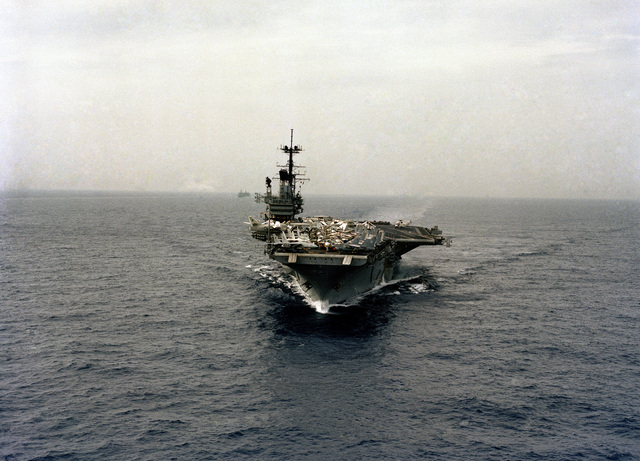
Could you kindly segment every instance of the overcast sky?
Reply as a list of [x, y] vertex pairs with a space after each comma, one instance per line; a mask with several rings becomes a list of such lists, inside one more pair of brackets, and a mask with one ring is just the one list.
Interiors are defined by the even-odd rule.
[[285, 160], [277, 147], [288, 142], [290, 128], [306, 151], [298, 157], [312, 180], [303, 186], [303, 193], [398, 194], [445, 196], [640, 198], [640, 3], [636, 0], [468, 0], [367, 1], [87, 0], [0, 0], [0, 189], [199, 190], [226, 192], [263, 191], [265, 176], [277, 174], [276, 164]]

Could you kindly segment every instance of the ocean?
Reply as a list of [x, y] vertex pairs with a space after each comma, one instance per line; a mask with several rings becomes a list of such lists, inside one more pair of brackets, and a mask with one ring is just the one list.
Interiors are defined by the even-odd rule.
[[248, 232], [247, 217], [264, 211], [258, 203], [229, 194], [111, 193], [72, 192], [4, 193], [0, 197], [0, 457], [5, 460], [178, 460], [259, 459], [290, 460], [359, 459], [562, 460], [640, 459], [640, 201], [614, 201], [306, 196], [305, 214], [359, 219], [410, 220], [416, 225], [438, 226], [454, 240], [451, 247], [421, 247], [403, 256], [397, 281], [381, 287], [338, 316], [318, 313], [301, 298]]

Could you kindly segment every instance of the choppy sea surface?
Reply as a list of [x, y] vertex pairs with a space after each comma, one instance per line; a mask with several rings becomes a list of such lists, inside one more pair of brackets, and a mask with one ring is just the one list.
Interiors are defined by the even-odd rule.
[[307, 197], [306, 212], [344, 218], [402, 220], [440, 228], [454, 237], [452, 247], [421, 247], [403, 257], [398, 281], [371, 293], [342, 315], [319, 314], [296, 293], [250, 235], [244, 222], [263, 211], [258, 203], [230, 195], [71, 193], [4, 193], [0, 198], [0, 457], [5, 460], [409, 459], [548, 460], [640, 459], [640, 202], [596, 201]]

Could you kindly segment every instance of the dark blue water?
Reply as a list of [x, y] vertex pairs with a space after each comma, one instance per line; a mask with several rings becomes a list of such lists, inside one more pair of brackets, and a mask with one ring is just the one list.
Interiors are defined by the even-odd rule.
[[410, 219], [416, 224], [438, 225], [455, 239], [452, 247], [419, 248], [403, 257], [401, 280], [370, 295], [344, 315], [323, 315], [314, 311], [284, 283], [276, 267], [262, 253], [262, 243], [251, 239], [243, 222], [260, 211], [260, 205], [230, 195], [108, 194], [5, 194], [0, 201], [0, 457], [7, 460], [312, 459], [549, 459], [640, 459], [640, 206], [639, 202], [430, 199], [352, 199], [308, 197], [307, 212], [357, 218]]

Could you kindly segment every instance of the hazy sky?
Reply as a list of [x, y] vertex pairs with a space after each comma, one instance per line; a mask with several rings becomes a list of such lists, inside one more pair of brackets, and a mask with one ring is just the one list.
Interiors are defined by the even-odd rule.
[[0, 0], [0, 189], [65, 189], [263, 191], [265, 176], [277, 174], [276, 164], [285, 158], [275, 147], [288, 142], [290, 127], [305, 150], [299, 158], [312, 181], [303, 185], [303, 193], [332, 193], [542, 197], [640, 198], [640, 3], [636, 0], [473, 0], [363, 1], [91, 0]]

